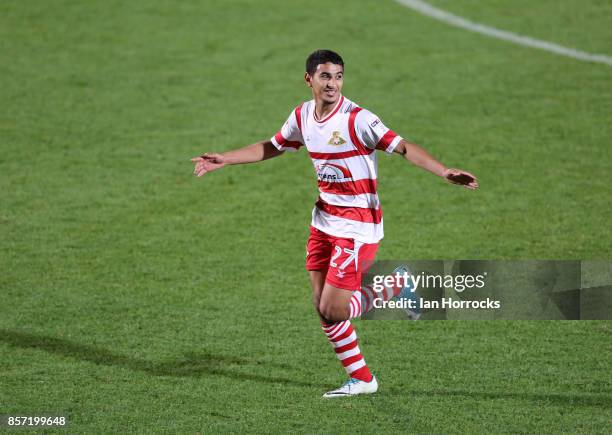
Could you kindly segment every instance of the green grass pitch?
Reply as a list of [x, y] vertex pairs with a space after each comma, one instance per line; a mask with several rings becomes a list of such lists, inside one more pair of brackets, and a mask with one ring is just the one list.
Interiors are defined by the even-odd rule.
[[[330, 402], [319, 397], [345, 376], [321, 331], [311, 305], [309, 286], [303, 264], [311, 208], [317, 192], [311, 163], [304, 151], [255, 165], [234, 167], [195, 180], [189, 158], [207, 150], [225, 151], [273, 135], [296, 104], [311, 97], [302, 80], [305, 56], [317, 47], [339, 50], [346, 62], [344, 94], [378, 114], [388, 126], [424, 146], [445, 163], [477, 173], [482, 188], [474, 193], [444, 183], [395, 157], [380, 157], [380, 188], [386, 232], [378, 257], [421, 259], [611, 259], [612, 69], [490, 39], [423, 17], [391, 1], [181, 1], [4, 1], [0, 10], [0, 414], [64, 413], [70, 416], [70, 431], [77, 433], [146, 432], [268, 432], [343, 433], [405, 431], [422, 433], [503, 432], [540, 433], [566, 432], [603, 433], [611, 429], [611, 322], [355, 322], [364, 356], [382, 384], [377, 395]], [[474, 21], [591, 52], [612, 55], [610, 3], [594, 0], [476, 2], [436, 0], [431, 3]]]

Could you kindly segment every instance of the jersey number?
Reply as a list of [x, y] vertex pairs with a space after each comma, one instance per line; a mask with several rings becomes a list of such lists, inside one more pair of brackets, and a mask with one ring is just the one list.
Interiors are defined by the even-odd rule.
[[[330, 263], [331, 266], [338, 269], [343, 270], [351, 263], [349, 262], [356, 260], [357, 254], [356, 250], [346, 248], [342, 249], [342, 248], [336, 245], [335, 247], [335, 253], [332, 257]], [[349, 255], [345, 260], [339, 267], [335, 261], [343, 252]], [[357, 264], [356, 267], [357, 270]]]

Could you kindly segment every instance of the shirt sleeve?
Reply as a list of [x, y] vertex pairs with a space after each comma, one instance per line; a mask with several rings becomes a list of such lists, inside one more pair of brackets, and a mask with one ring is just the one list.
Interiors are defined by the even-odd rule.
[[370, 111], [363, 109], [358, 114], [355, 119], [355, 132], [359, 140], [368, 148], [381, 150], [391, 154], [402, 139], [397, 133], [386, 127], [378, 117]]
[[301, 116], [301, 112], [297, 108], [292, 111], [287, 120], [280, 129], [271, 139], [272, 144], [278, 149], [282, 151], [297, 151], [304, 143], [300, 127], [301, 121], [299, 125], [298, 122], [297, 115]]

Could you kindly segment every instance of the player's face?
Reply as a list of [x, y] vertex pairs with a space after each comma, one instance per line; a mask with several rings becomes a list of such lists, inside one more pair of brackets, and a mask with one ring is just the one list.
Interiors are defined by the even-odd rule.
[[337, 102], [340, 97], [343, 81], [343, 66], [328, 62], [328, 63], [318, 65], [314, 75], [306, 73], [305, 78], [307, 83], [312, 89], [315, 100], [321, 100], [328, 104], [333, 104]]

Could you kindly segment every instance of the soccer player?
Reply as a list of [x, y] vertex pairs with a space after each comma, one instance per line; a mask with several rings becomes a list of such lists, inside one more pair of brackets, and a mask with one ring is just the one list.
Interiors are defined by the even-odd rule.
[[[368, 287], [361, 288], [361, 278], [365, 262], [371, 264], [375, 257], [379, 242], [383, 237], [383, 220], [377, 189], [377, 150], [389, 153], [396, 153], [411, 163], [428, 171], [451, 183], [462, 185], [469, 189], [476, 189], [478, 185], [476, 178], [468, 172], [446, 167], [417, 145], [409, 142], [385, 126], [377, 116], [342, 95], [344, 63], [339, 54], [329, 50], [317, 50], [306, 59], [305, 83], [312, 89], [312, 100], [302, 103], [293, 110], [280, 130], [270, 139], [257, 142], [243, 148], [223, 153], [206, 153], [191, 160], [195, 163], [194, 174], [199, 177], [228, 165], [254, 163], [305, 147], [311, 158], [318, 178], [319, 197], [313, 210], [307, 249], [306, 267], [310, 276], [314, 305], [321, 319], [322, 328], [349, 378], [340, 388], [326, 393], [323, 397], [338, 397], [377, 392], [378, 384], [365, 362], [357, 342], [357, 337], [349, 319], [359, 316], [371, 308], [372, 292]], [[402, 289], [389, 289], [381, 295], [386, 299], [401, 296]]]

